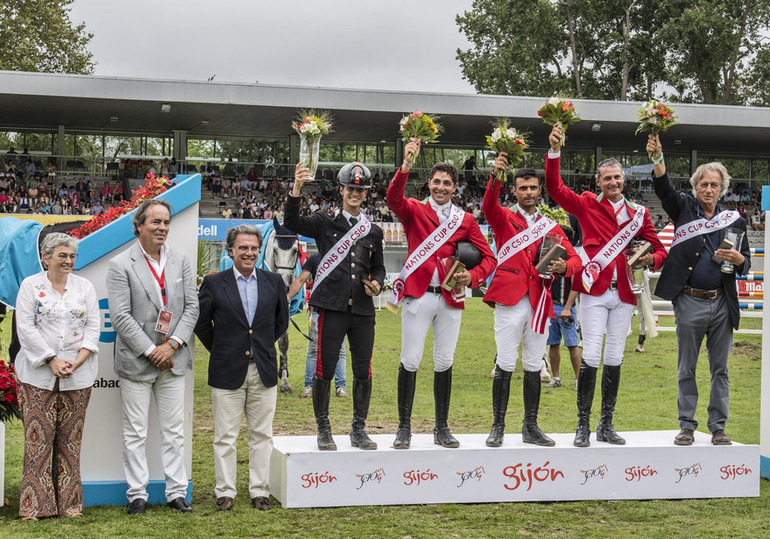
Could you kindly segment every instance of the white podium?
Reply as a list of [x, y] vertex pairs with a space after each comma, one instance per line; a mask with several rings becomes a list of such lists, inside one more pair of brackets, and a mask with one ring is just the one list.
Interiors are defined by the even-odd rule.
[[448, 449], [434, 445], [431, 434], [413, 434], [411, 450], [394, 450], [391, 446], [395, 435], [373, 435], [379, 450], [364, 451], [351, 446], [347, 435], [336, 435], [337, 452], [322, 452], [317, 449], [315, 436], [275, 437], [271, 464], [270, 486], [272, 495], [286, 508], [441, 503], [471, 503], [488, 502], [706, 498], [759, 496], [759, 445], [712, 446], [708, 434], [696, 432], [695, 443], [689, 447], [674, 446], [673, 440], [678, 431], [621, 432], [628, 442], [624, 447], [597, 442], [593, 433], [590, 448], [577, 448], [572, 445], [574, 434], [548, 434], [557, 442], [555, 447], [545, 448], [522, 443], [520, 434], [507, 434], [502, 448], [489, 448], [484, 444], [487, 434], [456, 435], [461, 444], [460, 448]]

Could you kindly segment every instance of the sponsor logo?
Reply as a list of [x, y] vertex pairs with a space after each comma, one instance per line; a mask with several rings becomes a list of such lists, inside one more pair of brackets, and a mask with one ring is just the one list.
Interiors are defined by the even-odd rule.
[[119, 388], [119, 380], [115, 379], [110, 379], [98, 378], [94, 381], [93, 388], [99, 388], [97, 389], [106, 388]]
[[681, 468], [674, 468], [675, 472], [679, 475], [675, 483], [679, 483], [684, 477], [692, 476], [697, 477], [702, 470], [702, 467], [700, 463], [695, 463], [691, 465]]
[[524, 484], [526, 487], [526, 491], [529, 491], [535, 483], [550, 482], [555, 482], [559, 477], [564, 478], [564, 473], [560, 470], [550, 467], [550, 461], [546, 461], [544, 464], [533, 469], [531, 463], [527, 463], [526, 466], [521, 462], [503, 469], [503, 475], [512, 481], [504, 483], [503, 487], [509, 490], [515, 490]]
[[595, 468], [585, 470], [581, 469], [580, 472], [584, 475], [584, 479], [581, 486], [586, 484], [590, 479], [594, 479], [596, 478], [603, 479], [608, 472], [608, 467], [603, 464]]
[[432, 481], [438, 478], [438, 474], [432, 472], [428, 469], [424, 471], [418, 470], [412, 470], [408, 471], [403, 474], [404, 479], [403, 484], [407, 486], [418, 486], [422, 483]]
[[306, 489], [311, 488], [317, 488], [322, 485], [332, 483], [338, 481], [338, 479], [327, 471], [323, 473], [312, 472], [301, 475], [301, 480], [302, 482], [301, 487]]
[[462, 487], [465, 483], [465, 481], [474, 479], [479, 482], [485, 474], [485, 470], [483, 466], [480, 466], [472, 470], [461, 472], [455, 472], [459, 477], [460, 483], [456, 486], [458, 488]]
[[355, 490], [360, 490], [364, 485], [364, 484], [376, 482], [378, 484], [380, 483], [385, 475], [385, 472], [383, 468], [379, 468], [371, 472], [362, 474], [355, 473], [356, 477], [360, 480], [360, 484]]
[[103, 298], [98, 301], [100, 312], [101, 329], [100, 332], [99, 342], [110, 343], [114, 343], [116, 336], [114, 329], [111, 323], [108, 300], [107, 298]]
[[218, 237], [218, 225], [205, 226], [203, 225], [198, 225], [198, 237]]
[[744, 464], [739, 465], [730, 465], [722, 466], [720, 469], [721, 474], [720, 477], [723, 480], [734, 480], [740, 476], [749, 475], [753, 473], [752, 469], [751, 469]]
[[649, 465], [644, 467], [640, 466], [632, 466], [625, 469], [625, 473], [626, 475], [625, 480], [630, 482], [633, 481], [640, 481], [644, 478], [649, 478], [658, 475], [658, 471]]

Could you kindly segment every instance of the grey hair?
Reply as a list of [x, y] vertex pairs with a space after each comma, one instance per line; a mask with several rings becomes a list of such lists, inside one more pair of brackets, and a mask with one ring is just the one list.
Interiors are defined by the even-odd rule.
[[263, 242], [263, 237], [260, 229], [253, 225], [243, 224], [230, 228], [227, 233], [225, 246], [228, 251], [233, 249], [238, 235], [241, 234], [247, 234], [257, 236], [260, 248]]
[[598, 180], [600, 176], [600, 169], [607, 167], [618, 167], [622, 169], [622, 165], [616, 158], [612, 157], [607, 159], [602, 160], [597, 166], [595, 176]]
[[725, 195], [729, 188], [731, 177], [728, 173], [726, 167], [720, 162], [712, 162], [700, 165], [690, 179], [690, 183], [692, 187], [693, 195], [696, 196], [696, 188], [701, 179], [709, 172], [715, 172], [719, 174], [721, 178], [721, 191], [719, 197], [720, 198]]
[[78, 240], [72, 236], [59, 232], [52, 232], [45, 236], [42, 242], [40, 250], [42, 256], [45, 257], [50, 258], [57, 247], [64, 246], [73, 248], [77, 251]]
[[164, 199], [145, 199], [138, 208], [132, 217], [133, 229], [134, 235], [138, 236], [139, 233], [138, 226], [143, 224], [146, 219], [146, 214], [149, 208], [154, 205], [163, 205], [168, 211], [171, 217], [172, 208], [170, 203]]

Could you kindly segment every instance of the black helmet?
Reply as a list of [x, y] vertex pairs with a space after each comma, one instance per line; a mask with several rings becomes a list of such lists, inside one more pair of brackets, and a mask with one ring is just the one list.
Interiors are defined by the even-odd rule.
[[482, 258], [480, 249], [468, 241], [458, 241], [456, 245], [455, 257], [462, 263], [463, 263], [468, 270], [473, 268], [480, 264]]
[[353, 162], [342, 167], [338, 174], [338, 181], [340, 185], [367, 189], [372, 187], [370, 170], [362, 164], [358, 162]]

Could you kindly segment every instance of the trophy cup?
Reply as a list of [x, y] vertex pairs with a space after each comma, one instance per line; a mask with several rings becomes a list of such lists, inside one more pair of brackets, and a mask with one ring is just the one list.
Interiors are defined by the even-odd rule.
[[549, 233], [544, 238], [541, 245], [539, 260], [535, 268], [539, 273], [539, 276], [544, 279], [550, 279], [554, 276], [548, 272], [548, 267], [551, 262], [560, 258], [568, 252], [561, 244], [563, 237], [557, 234]]
[[638, 294], [642, 293], [644, 286], [644, 267], [638, 263], [639, 259], [652, 251], [652, 246], [649, 242], [641, 240], [633, 240], [630, 248], [624, 250], [623, 254], [626, 261], [626, 274], [631, 290], [634, 294]]
[[[743, 232], [742, 230], [734, 228], [728, 228], [725, 232], [725, 236], [717, 249], [727, 249], [738, 250], [742, 240]], [[712, 255], [712, 261], [720, 264], [720, 271], [727, 274], [734, 273], [735, 269], [732, 263], [721, 259], [714, 255]]]

